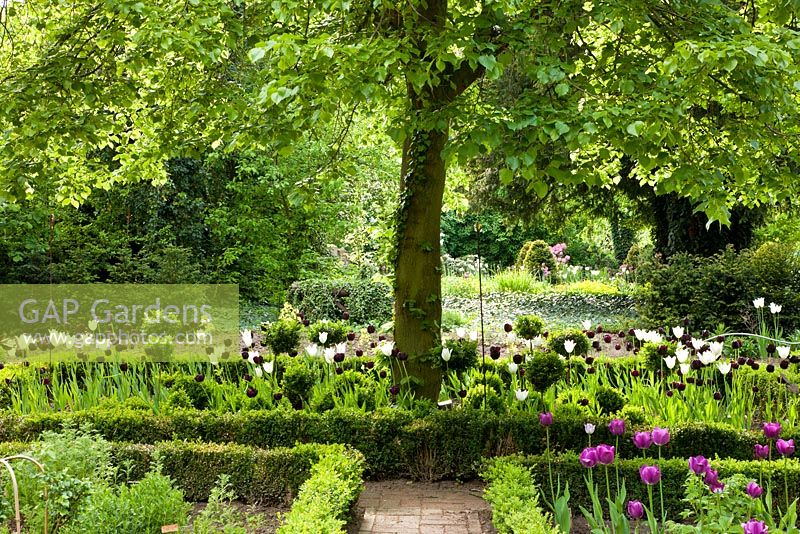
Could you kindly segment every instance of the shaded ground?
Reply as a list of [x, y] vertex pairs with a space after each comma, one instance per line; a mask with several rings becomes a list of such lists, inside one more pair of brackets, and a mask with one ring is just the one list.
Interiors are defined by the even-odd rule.
[[[270, 506], [249, 504], [245, 504], [238, 502], [233, 502], [228, 505], [227, 512], [237, 521], [237, 525], [245, 527], [248, 534], [274, 534], [279, 526], [278, 513], [285, 513], [289, 511], [290, 506]], [[190, 526], [206, 506], [206, 503], [195, 503], [190, 514]], [[214, 531], [223, 531], [220, 528]]]
[[357, 504], [355, 527], [351, 532], [362, 534], [493, 534], [497, 532], [491, 524], [491, 511], [487, 502], [482, 499], [483, 483], [479, 481], [460, 483], [449, 481], [430, 483], [393, 480], [377, 482], [367, 482]]

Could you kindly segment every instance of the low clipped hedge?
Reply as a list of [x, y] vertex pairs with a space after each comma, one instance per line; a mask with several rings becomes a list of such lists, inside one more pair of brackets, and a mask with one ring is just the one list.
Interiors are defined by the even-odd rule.
[[310, 476], [301, 487], [289, 513], [284, 516], [277, 534], [336, 534], [344, 532], [343, 528], [347, 522], [348, 517], [363, 487], [362, 479], [365, 467], [364, 457], [360, 452], [340, 446], [336, 447], [330, 446], [312, 467]]
[[[679, 515], [686, 507], [684, 501], [684, 483], [690, 474], [687, 458], [672, 458], [659, 460], [651, 456], [644, 460], [640, 455], [636, 457], [618, 457], [614, 465], [609, 466], [608, 472], [613, 493], [616, 482], [615, 466], [619, 468], [620, 481], [625, 480], [628, 499], [648, 503], [647, 486], [640, 480], [639, 469], [642, 464], [658, 465], [662, 474], [664, 505], [670, 518], [679, 522]], [[787, 509], [784, 494], [784, 472], [787, 476], [790, 502], [800, 496], [800, 461], [793, 459], [786, 462], [782, 459], [770, 462], [766, 461], [722, 459], [709, 459], [711, 467], [718, 470], [720, 480], [735, 474], [740, 473], [756, 481], [762, 480], [765, 485], [772, 479], [772, 501], [781, 509]], [[590, 510], [593, 506], [584, 481], [589, 470], [581, 466], [577, 453], [571, 452], [554, 456], [552, 466], [555, 486], [560, 481], [562, 488], [568, 483], [570, 495], [570, 509], [577, 511], [581, 505]], [[530, 468], [537, 483], [549, 494], [549, 475], [546, 455], [519, 457], [519, 461]], [[605, 471], [599, 466], [593, 469], [594, 482], [600, 487], [603, 498], [605, 494]], [[659, 506], [658, 484], [654, 488], [654, 501], [657, 511]]]
[[[141, 411], [120, 409], [40, 414], [26, 416], [0, 415], [0, 441], [30, 441], [46, 430], [60, 430], [64, 425], [80, 426], [88, 424], [108, 440], [119, 442], [156, 443], [175, 440], [199, 441], [213, 443], [231, 443], [263, 449], [291, 447], [298, 443], [337, 443], [348, 444], [366, 455], [369, 476], [376, 479], [403, 476], [429, 480], [474, 477], [483, 458], [519, 453], [536, 455], [545, 451], [545, 429], [538, 424], [538, 414], [523, 411], [500, 414], [470, 409], [434, 412], [419, 418], [409, 411], [386, 408], [367, 413], [356, 410], [335, 409], [324, 413], [286, 410], [246, 411], [231, 413], [191, 410], [170, 415], [156, 415]], [[672, 439], [663, 450], [664, 457], [685, 457], [701, 454], [711, 457], [718, 453], [733, 459], [748, 460], [753, 457], [754, 444], [762, 440], [760, 433], [735, 429], [725, 424], [687, 423], [670, 427]], [[554, 426], [550, 427], [551, 441], [554, 450], [579, 452], [588, 443], [584, 428], [587, 418], [571, 414], [556, 414]], [[592, 442], [617, 442], [607, 429], [608, 418], [588, 419], [597, 426]], [[622, 458], [636, 453], [631, 441], [631, 424], [619, 442]], [[800, 439], [798, 429], [785, 429], [782, 437]]]
[[[190, 501], [206, 501], [221, 474], [227, 474], [237, 498], [247, 502], [285, 503], [297, 494], [302, 485], [309, 477], [313, 465], [325, 456], [336, 455], [358, 459], [359, 472], [363, 471], [363, 458], [360, 453], [339, 445], [304, 444], [289, 448], [285, 447], [267, 450], [242, 445], [177, 441], [169, 441], [153, 444], [113, 443], [113, 460], [122, 481], [141, 480], [155, 461], [160, 462], [163, 474], [169, 476], [184, 493], [185, 498]], [[28, 450], [29, 444], [22, 442], [0, 443], [0, 458]]]

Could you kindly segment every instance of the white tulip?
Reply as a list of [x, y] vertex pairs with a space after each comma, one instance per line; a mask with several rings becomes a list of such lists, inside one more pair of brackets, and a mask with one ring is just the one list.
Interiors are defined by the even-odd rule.
[[770, 312], [773, 314], [777, 314], [781, 312], [782, 310], [782, 306], [777, 304], [773, 302], [772, 301], [769, 305]]
[[708, 365], [712, 363], [717, 360], [718, 356], [711, 351], [705, 351], [699, 354], [699, 359], [704, 365]]
[[257, 377], [261, 377], [263, 374], [263, 372], [261, 368], [260, 367], [256, 367], [255, 369], [255, 373]]
[[585, 429], [586, 434], [592, 435], [594, 433], [595, 429], [596, 428], [594, 424], [589, 423], [585, 423], [584, 427]]
[[692, 338], [690, 343], [695, 350], [700, 350], [704, 345], [704, 344], [703, 340], [695, 339], [697, 338]]
[[786, 359], [790, 354], [790, 347], [785, 345], [782, 345], [777, 347], [777, 352], [780, 358], [782, 359]]
[[529, 393], [527, 389], [524, 390], [518, 389], [515, 392], [516, 399], [521, 402], [526, 400], [528, 396]]
[[726, 375], [730, 372], [731, 368], [731, 364], [728, 362], [719, 362], [717, 365], [719, 371], [722, 375]]
[[274, 369], [274, 361], [265, 361], [267, 362], [263, 362], [263, 368], [266, 373], [271, 374], [273, 373]]
[[684, 375], [688, 374], [691, 368], [690, 364], [680, 364], [679, 368], [680, 368], [681, 373]]
[[379, 345], [379, 349], [383, 355], [387, 357], [391, 355], [394, 348], [394, 344], [393, 342], [385, 341]]
[[306, 353], [310, 356], [312, 357], [316, 357], [317, 356], [319, 351], [318, 350], [319, 348], [317, 344], [313, 343], [308, 345], [305, 349]]
[[507, 335], [508, 342], [511, 343], [515, 342], [516, 340], [516, 334], [513, 332], [509, 332]]
[[535, 348], [543, 345], [544, 344], [544, 340], [542, 336], [538, 335], [532, 340], [531, 341], [532, 346]]
[[675, 355], [679, 363], [684, 363], [688, 360], [689, 354], [689, 350], [683, 347], [679, 348], [676, 348]]
[[259, 357], [259, 353], [260, 352], [251, 350], [252, 351], [248, 351], [248, 360], [252, 363], [254, 363], [254, 360], [258, 355]]
[[246, 348], [252, 347], [253, 343], [252, 331], [248, 330], [242, 330], [241, 333], [241, 338], [243, 343]]
[[477, 341], [478, 337], [478, 332], [476, 331], [472, 331], [469, 336], [471, 341]]
[[462, 339], [465, 337], [466, 333], [466, 328], [462, 327], [460, 327], [456, 329], [456, 334], [458, 338]]
[[336, 349], [337, 353], [344, 354], [346, 353], [347, 349], [347, 343], [343, 342], [336, 345]]
[[328, 333], [326, 332], [320, 332], [318, 336], [319, 342], [324, 345], [326, 342], [328, 338]]
[[452, 350], [446, 347], [445, 347], [443, 348], [442, 349], [441, 356], [444, 361], [447, 362], [450, 360], [452, 354]]
[[512, 361], [511, 361], [507, 363], [508, 369], [511, 374], [515, 374], [518, 370], [518, 365]]
[[584, 330], [589, 330], [592, 328], [593, 322], [589, 320], [585, 320], [581, 322]]
[[336, 353], [336, 351], [334, 347], [328, 347], [324, 349], [324, 358], [327, 364], [333, 364], [334, 362], [334, 357]]
[[673, 334], [675, 338], [679, 339], [683, 337], [684, 333], [684, 328], [679, 326], [677, 326], [672, 328]]
[[761, 297], [754, 300], [753, 301], [753, 306], [757, 309], [763, 308], [765, 305], [765, 297]]
[[675, 366], [676, 362], [676, 357], [665, 357], [664, 360], [666, 365], [668, 369], [672, 370]]
[[643, 341], [646, 336], [646, 332], [644, 330], [640, 329], [635, 329], [634, 332], [635, 338], [640, 341]]
[[719, 357], [722, 353], [724, 348], [724, 344], [721, 342], [714, 341], [709, 344], [709, 349], [715, 356]]
[[576, 346], [576, 342], [575, 341], [570, 339], [566, 339], [564, 342], [564, 347], [565, 351], [569, 354], [572, 354]]

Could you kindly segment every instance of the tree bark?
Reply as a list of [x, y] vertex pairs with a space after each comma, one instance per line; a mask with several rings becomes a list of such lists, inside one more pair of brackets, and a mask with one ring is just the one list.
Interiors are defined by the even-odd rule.
[[405, 363], [394, 362], [395, 383], [404, 379], [409, 387], [419, 396], [437, 401], [441, 384], [442, 375], [439, 370], [421, 360], [440, 344], [441, 300], [441, 249], [440, 242], [441, 212], [446, 174], [445, 164], [442, 154], [448, 135], [447, 130], [415, 131], [405, 146], [402, 164], [401, 205], [398, 212], [397, 229], [397, 250], [395, 278], [395, 342], [398, 349], [410, 356]]

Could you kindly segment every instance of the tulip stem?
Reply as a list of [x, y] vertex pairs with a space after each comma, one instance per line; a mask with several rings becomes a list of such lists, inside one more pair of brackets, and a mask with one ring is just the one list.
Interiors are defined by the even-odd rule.
[[[618, 462], [615, 462], [616, 485], [616, 490], [617, 496], [619, 493], [619, 487], [620, 489], [619, 480], [619, 466]], [[618, 452], [619, 450], [619, 435], [616, 436], [616, 440], [615, 451]]]
[[[663, 483], [661, 479], [659, 479], [659, 489], [660, 499], [661, 515], [662, 523], [664, 523], [666, 519], [664, 510], [663, 489]], [[661, 465], [661, 458], [662, 460], [661, 451], [661, 446], [658, 446], [659, 465]]]
[[785, 497], [785, 503], [788, 511], [789, 506], [788, 483], [788, 471], [789, 467], [788, 462], [788, 455], [784, 457], [784, 475]]
[[610, 486], [608, 470], [608, 466], [604, 464], [606, 486], [607, 492], [607, 497], [609, 509], [609, 519], [611, 523], [612, 534], [615, 532], [615, 528], [610, 508], [612, 505]]
[[552, 462], [550, 444], [550, 438], [549, 425], [546, 429], [546, 437], [547, 449], [548, 465], [549, 481], [551, 493], [551, 496], [553, 507], [555, 507], [555, 498], [553, 482], [552, 469]]

